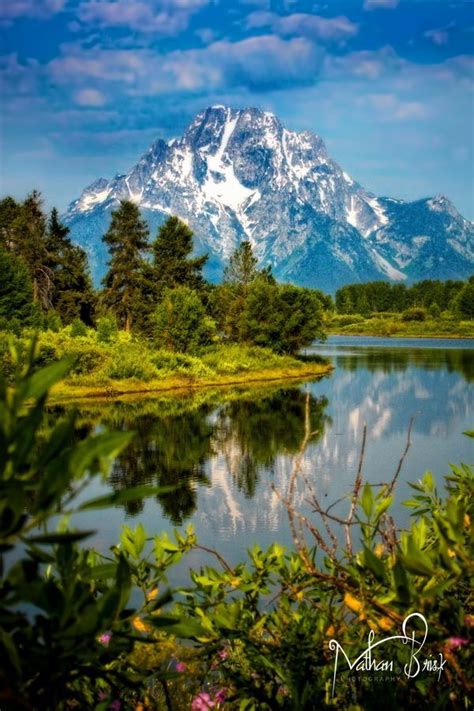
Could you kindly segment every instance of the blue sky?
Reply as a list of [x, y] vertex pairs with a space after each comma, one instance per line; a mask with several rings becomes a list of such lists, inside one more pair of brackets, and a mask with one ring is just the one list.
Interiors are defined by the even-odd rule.
[[410, 199], [445, 193], [467, 218], [474, 219], [473, 180], [473, 73], [474, 5], [470, 0], [333, 0], [322, 2], [283, 0], [0, 0], [1, 159], [1, 193], [22, 197], [34, 187], [41, 189], [47, 202], [63, 209], [92, 180], [128, 170], [155, 138], [178, 136], [197, 111], [214, 102], [238, 107], [255, 106], [275, 112], [289, 129], [311, 129], [324, 139], [332, 156], [363, 185], [378, 194]]

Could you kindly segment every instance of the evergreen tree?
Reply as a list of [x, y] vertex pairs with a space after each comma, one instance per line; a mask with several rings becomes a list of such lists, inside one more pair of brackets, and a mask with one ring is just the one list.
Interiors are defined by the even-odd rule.
[[229, 263], [224, 271], [224, 283], [238, 287], [241, 292], [246, 293], [251, 282], [257, 277], [258, 273], [257, 265], [258, 261], [254, 255], [249, 241], [243, 241], [230, 257]]
[[20, 206], [12, 197], [8, 196], [0, 201], [0, 246], [1, 246], [7, 249], [12, 249], [14, 240], [13, 224], [19, 215], [20, 211]]
[[89, 325], [93, 324], [95, 305], [95, 295], [89, 273], [87, 256], [84, 250], [72, 243], [69, 237], [69, 228], [60, 222], [57, 210], [53, 208], [49, 219], [47, 235], [47, 244], [49, 265], [53, 272], [54, 290], [52, 296], [52, 304], [59, 314], [64, 323], [71, 323], [74, 319], [79, 318]]
[[13, 221], [11, 226], [12, 234], [12, 248], [22, 257], [28, 268], [32, 283], [34, 301], [40, 304], [45, 311], [51, 307], [51, 300], [53, 288], [52, 271], [49, 265], [49, 258], [46, 239], [46, 220], [42, 207], [41, 197], [38, 191], [33, 191], [20, 207], [17, 216]]
[[193, 351], [199, 346], [210, 342], [214, 331], [214, 322], [206, 315], [204, 307], [196, 291], [184, 286], [180, 286], [173, 289], [166, 289], [161, 300], [156, 309], [154, 318], [155, 336], [159, 345], [163, 345], [170, 350], [185, 352]]
[[112, 212], [111, 224], [103, 239], [109, 248], [110, 258], [108, 271], [103, 281], [104, 286], [103, 299], [104, 304], [117, 318], [120, 324], [126, 331], [130, 331], [136, 320], [138, 324], [143, 315], [145, 295], [147, 288], [147, 267], [144, 254], [149, 249], [148, 236], [148, 228], [145, 222], [141, 219], [139, 209], [133, 202], [123, 200], [117, 210]]
[[153, 266], [152, 271], [156, 297], [161, 298], [164, 290], [181, 286], [185, 286], [198, 291], [204, 287], [205, 281], [202, 274], [202, 270], [208, 258], [207, 255], [199, 257], [190, 257], [193, 250], [193, 233], [188, 226], [177, 217], [173, 216], [168, 218], [160, 228], [153, 246]]
[[29, 321], [33, 315], [33, 295], [32, 286], [27, 266], [22, 259], [0, 247], [0, 272], [1, 276], [0, 285], [0, 319], [8, 321], [17, 320], [23, 325]]

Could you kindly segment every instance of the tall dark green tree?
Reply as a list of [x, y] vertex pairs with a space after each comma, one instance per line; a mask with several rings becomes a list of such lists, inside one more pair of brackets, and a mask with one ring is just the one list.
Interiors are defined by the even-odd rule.
[[148, 238], [149, 231], [146, 224], [141, 218], [138, 207], [132, 202], [123, 200], [113, 213], [110, 226], [103, 238], [109, 249], [110, 259], [108, 266], [108, 271], [103, 281], [104, 286], [103, 299], [104, 304], [117, 318], [120, 324], [126, 331], [130, 331], [136, 322], [140, 322], [144, 309], [145, 295], [149, 286], [147, 282], [147, 265], [144, 254], [150, 249]]
[[181, 286], [185, 286], [197, 291], [201, 291], [205, 284], [202, 270], [208, 258], [207, 255], [196, 257], [191, 256], [193, 249], [193, 231], [176, 216], [170, 216], [159, 229], [156, 239], [152, 247], [153, 251], [153, 279], [156, 296], [160, 299], [166, 288], [170, 289]]
[[23, 324], [27, 323], [33, 314], [33, 295], [32, 286], [27, 266], [21, 258], [11, 253], [0, 247], [0, 319], [8, 321], [15, 319]]
[[19, 215], [20, 211], [20, 204], [15, 201], [12, 197], [8, 196], [0, 201], [0, 245], [7, 249], [12, 249], [14, 241], [13, 223]]
[[40, 193], [35, 190], [31, 193], [20, 207], [18, 213], [11, 226], [12, 236], [12, 249], [22, 257], [28, 268], [32, 282], [33, 292], [33, 300], [41, 305], [44, 310], [48, 310], [52, 304], [53, 280], [53, 273], [49, 263], [46, 236], [46, 219], [43, 209]]
[[54, 289], [52, 295], [52, 304], [64, 323], [71, 323], [75, 318], [79, 318], [89, 325], [93, 323], [95, 304], [95, 296], [89, 272], [87, 256], [84, 250], [72, 243], [69, 237], [69, 228], [61, 223], [57, 210], [53, 207], [48, 224], [47, 237], [47, 245], [49, 265], [53, 272]]

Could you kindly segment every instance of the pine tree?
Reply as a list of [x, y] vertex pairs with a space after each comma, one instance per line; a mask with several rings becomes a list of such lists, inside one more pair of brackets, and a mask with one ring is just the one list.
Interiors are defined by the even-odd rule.
[[51, 307], [51, 300], [53, 287], [52, 272], [49, 261], [46, 238], [46, 219], [43, 211], [40, 193], [35, 190], [27, 198], [21, 206], [17, 216], [12, 223], [11, 227], [12, 235], [12, 248], [22, 257], [28, 268], [33, 286], [33, 300], [40, 304], [45, 311]]
[[20, 205], [12, 197], [8, 196], [0, 201], [0, 246], [1, 246], [7, 249], [12, 249], [14, 240], [13, 224], [19, 215], [20, 211]]
[[257, 267], [258, 259], [253, 255], [252, 247], [249, 241], [243, 241], [230, 257], [229, 263], [224, 272], [224, 283], [239, 287], [245, 293], [251, 283], [259, 274]]
[[71, 323], [75, 318], [79, 318], [90, 326], [93, 322], [96, 299], [89, 272], [87, 256], [84, 250], [72, 243], [69, 237], [69, 228], [60, 222], [57, 210], [53, 208], [49, 219], [47, 235], [47, 244], [49, 265], [53, 272], [54, 290], [52, 296], [52, 304], [64, 323]]
[[112, 212], [112, 219], [109, 229], [103, 238], [109, 249], [110, 258], [108, 271], [103, 281], [105, 288], [103, 294], [104, 305], [116, 316], [120, 324], [126, 331], [130, 331], [134, 322], [139, 320], [144, 307], [145, 292], [147, 287], [146, 278], [147, 266], [143, 254], [149, 249], [148, 236], [148, 228], [145, 222], [141, 219], [138, 207], [130, 201], [121, 201], [119, 208]]
[[178, 286], [186, 286], [197, 291], [201, 290], [206, 283], [201, 272], [208, 258], [207, 255], [199, 257], [190, 257], [193, 250], [193, 233], [186, 224], [177, 217], [171, 216], [160, 228], [153, 246], [153, 278], [157, 297], [160, 298], [166, 288], [174, 288]]
[[0, 247], [0, 272], [1, 276], [0, 285], [0, 318], [9, 321], [16, 319], [24, 325], [33, 316], [33, 291], [28, 269], [22, 259]]

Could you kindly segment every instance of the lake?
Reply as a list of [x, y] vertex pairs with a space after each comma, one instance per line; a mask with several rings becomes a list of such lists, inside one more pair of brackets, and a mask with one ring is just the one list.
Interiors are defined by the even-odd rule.
[[[239, 561], [254, 542], [264, 547], [275, 541], [288, 545], [292, 544], [286, 511], [277, 492], [286, 493], [295, 455], [300, 451], [305, 432], [305, 407], [309, 401], [311, 436], [302, 458], [302, 472], [318, 500], [326, 506], [350, 492], [359, 461], [363, 429], [367, 423], [367, 440], [363, 470], [364, 480], [377, 483], [391, 480], [406, 444], [410, 418], [414, 417], [410, 446], [397, 485], [395, 514], [400, 525], [407, 522], [409, 511], [398, 503], [411, 494], [407, 482], [415, 481], [430, 469], [440, 483], [450, 463], [473, 463], [473, 441], [461, 433], [473, 426], [474, 343], [468, 340], [416, 339], [393, 339], [335, 336], [306, 350], [307, 357], [322, 356], [334, 363], [335, 371], [317, 381], [296, 385], [288, 382], [263, 388], [183, 392], [172, 398], [148, 398], [114, 403], [81, 405], [80, 433], [105, 428], [136, 431], [134, 442], [117, 461], [107, 484], [94, 480], [84, 493], [87, 497], [144, 483], [181, 485], [174, 492], [104, 512], [82, 514], [81, 526], [98, 531], [91, 542], [104, 551], [117, 540], [121, 525], [142, 522], [150, 535], [192, 522], [201, 544], [217, 548], [229, 562]], [[296, 507], [310, 515], [307, 484], [300, 480], [294, 494]], [[204, 554], [195, 552], [190, 559], [193, 567], [204, 561]], [[347, 512], [348, 504], [346, 499], [338, 505], [341, 513]], [[53, 418], [60, 414], [60, 408], [52, 409]]]

